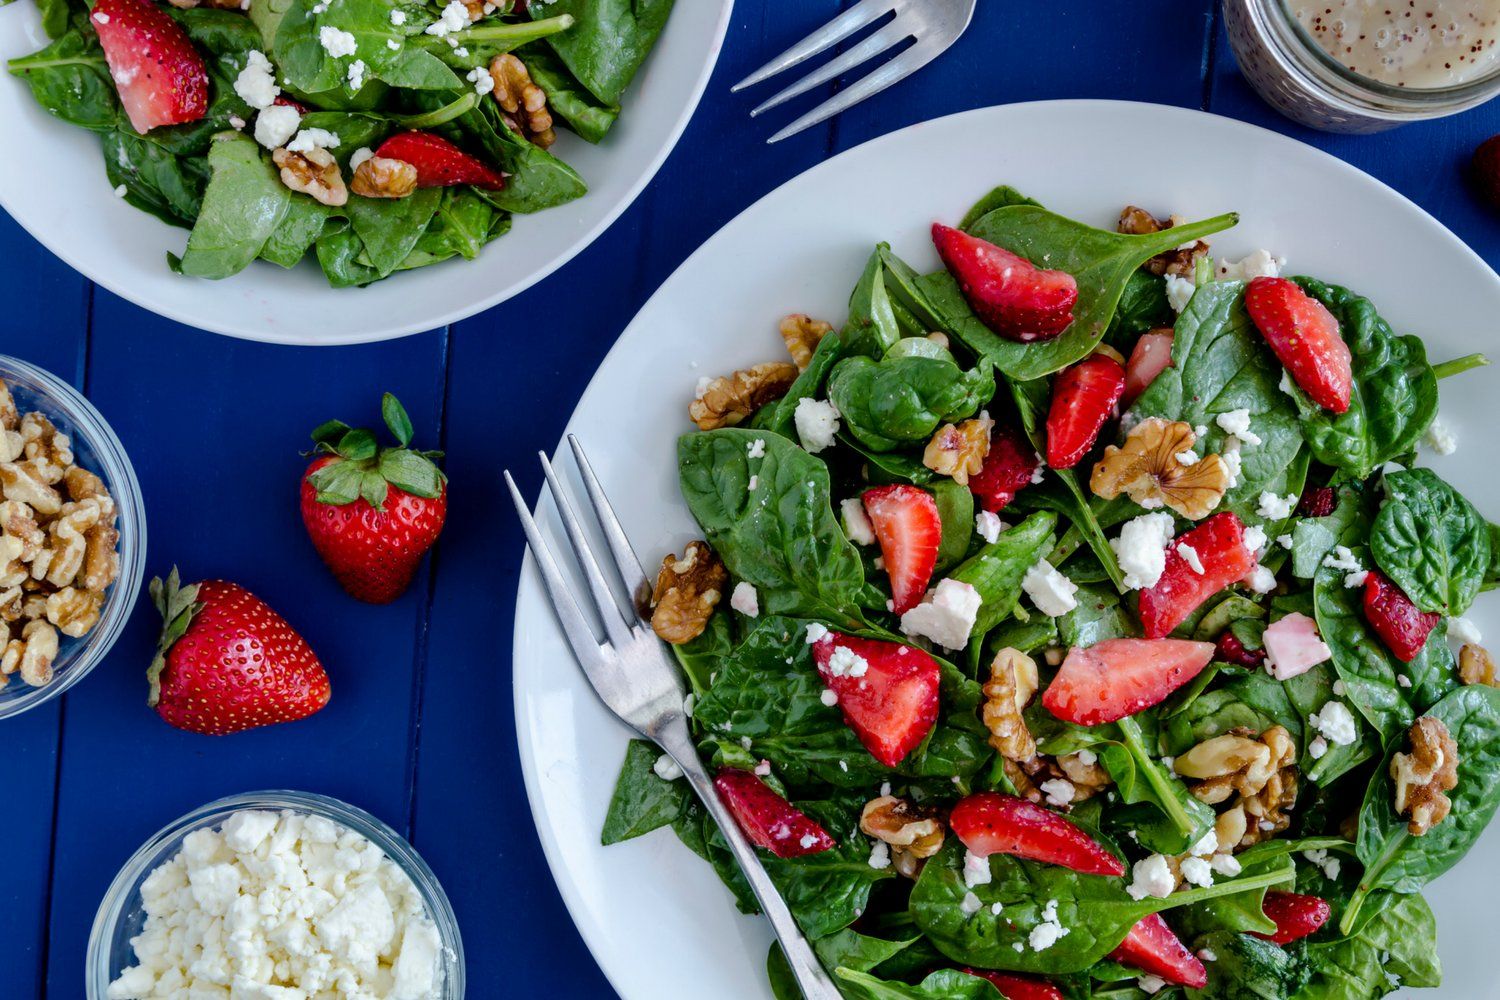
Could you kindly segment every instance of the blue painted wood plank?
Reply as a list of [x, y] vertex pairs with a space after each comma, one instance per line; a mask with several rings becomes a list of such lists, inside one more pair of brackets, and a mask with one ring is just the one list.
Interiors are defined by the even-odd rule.
[[[306, 637], [331, 674], [333, 697], [327, 709], [307, 720], [216, 739], [180, 732], [164, 724], [146, 705], [145, 669], [151, 657], [158, 622], [144, 595], [119, 644], [90, 680], [70, 693], [62, 751], [48, 985], [53, 997], [77, 996], [88, 930], [100, 898], [120, 865], [148, 836], [177, 815], [221, 795], [261, 788], [291, 787], [330, 794], [362, 806], [401, 829], [406, 823], [417, 672], [416, 641], [426, 621], [426, 574], [402, 599], [387, 607], [366, 606], [345, 595], [318, 560], [299, 521], [297, 491], [310, 429], [330, 417], [378, 427], [379, 393], [389, 388], [408, 406], [422, 444], [436, 444], [442, 396], [444, 338], [441, 332], [352, 349], [293, 349], [228, 340], [163, 321], [100, 290], [95, 298], [91, 396], [119, 434], [141, 478], [149, 521], [148, 572], [163, 573], [175, 562], [193, 580], [220, 575], [240, 582], [274, 606]], [[449, 870], [446, 884], [461, 884], [461, 872]]]
[[[0, 940], [9, 941], [14, 955], [6, 964], [6, 991], [17, 998], [39, 994], [46, 954], [47, 892], [52, 856], [54, 799], [62, 701], [56, 700], [3, 723], [9, 755], [4, 805], [0, 809], [7, 830], [7, 863], [0, 867]], [[0, 326], [0, 351], [41, 366], [81, 388], [87, 341], [89, 283], [44, 249], [7, 216], [0, 213], [0, 258], [6, 262], [0, 282], [0, 296], [6, 303], [6, 322]]]

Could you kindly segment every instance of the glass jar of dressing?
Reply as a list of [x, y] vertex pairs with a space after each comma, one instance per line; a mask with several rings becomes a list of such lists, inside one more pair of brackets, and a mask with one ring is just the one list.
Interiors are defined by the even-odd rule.
[[1500, 0], [1223, 0], [1227, 31], [1242, 73], [1265, 100], [1288, 117], [1317, 129], [1344, 132], [1372, 132], [1413, 121], [1449, 115], [1476, 106], [1500, 93]]

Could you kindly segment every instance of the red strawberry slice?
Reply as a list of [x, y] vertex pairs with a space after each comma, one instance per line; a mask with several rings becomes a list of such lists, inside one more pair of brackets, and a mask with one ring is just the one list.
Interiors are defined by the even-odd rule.
[[273, 99], [272, 104], [278, 106], [288, 107], [294, 109], [301, 115], [306, 115], [310, 113], [310, 108], [302, 103], [283, 94], [280, 94]]
[[950, 827], [963, 844], [976, 856], [987, 857], [993, 854], [1006, 854], [1063, 866], [1080, 873], [1117, 876], [1125, 874], [1122, 862], [1067, 819], [1025, 799], [997, 792], [979, 792], [967, 796], [954, 806], [950, 816]]
[[1173, 983], [1197, 989], [1207, 985], [1207, 971], [1203, 964], [1179, 939], [1159, 914], [1153, 913], [1137, 923], [1118, 947], [1109, 954], [1109, 958], [1142, 970]]
[[1161, 372], [1172, 365], [1172, 349], [1174, 334], [1170, 327], [1146, 332], [1135, 343], [1125, 368], [1125, 385], [1121, 405], [1127, 407], [1144, 392]]
[[831, 631], [813, 645], [814, 660], [827, 688], [835, 694], [845, 721], [876, 760], [889, 767], [895, 767], [926, 738], [938, 717], [940, 669], [934, 659], [918, 647], [858, 638]]
[[867, 490], [862, 498], [881, 548], [883, 561], [891, 583], [894, 613], [902, 614], [921, 602], [935, 567], [941, 541], [942, 525], [937, 505], [932, 495], [917, 487], [908, 485], [892, 485]]
[[1031, 483], [1040, 460], [1035, 451], [1020, 431], [998, 424], [992, 432], [990, 448], [980, 472], [969, 479], [969, 487], [985, 511], [997, 513], [1004, 509], [1019, 491]]
[[417, 169], [419, 187], [446, 187], [467, 184], [491, 190], [499, 190], [505, 187], [505, 177], [445, 139], [430, 133], [410, 131], [393, 135], [385, 140], [374, 153], [378, 157], [396, 159], [409, 163]]
[[721, 799], [733, 814], [749, 841], [781, 858], [794, 858], [829, 850], [836, 846], [836, 841], [818, 824], [773, 790], [751, 771], [726, 767], [715, 777], [715, 787]]
[[954, 276], [964, 296], [979, 318], [996, 333], [1010, 340], [1026, 342], [1057, 337], [1072, 321], [1072, 308], [1078, 297], [1077, 282], [1071, 274], [1057, 270], [1041, 270], [1024, 258], [991, 243], [939, 223], [934, 223], [931, 237], [945, 265]]
[[1337, 504], [1337, 498], [1335, 490], [1329, 486], [1309, 486], [1303, 493], [1299, 500], [1297, 514], [1303, 517], [1322, 517], [1327, 516], [1333, 512]]
[[1055, 469], [1072, 468], [1092, 449], [1105, 422], [1111, 418], [1124, 390], [1126, 375], [1124, 367], [1117, 360], [1102, 353], [1096, 353], [1059, 373], [1054, 380], [1050, 410], [1046, 426], [1047, 464]]
[[995, 986], [1005, 1000], [1065, 1000], [1063, 993], [1055, 986], [1045, 980], [1011, 973], [965, 967], [961, 971], [968, 975], [983, 979]]
[[1334, 413], [1345, 413], [1349, 408], [1352, 391], [1351, 352], [1341, 336], [1337, 321], [1330, 311], [1290, 279], [1259, 277], [1251, 281], [1245, 292], [1245, 307], [1255, 325], [1298, 386], [1318, 405]]
[[1214, 659], [1218, 661], [1252, 669], [1260, 667], [1264, 661], [1264, 651], [1252, 651], [1230, 631], [1226, 630], [1216, 639]]
[[1043, 704], [1056, 718], [1086, 726], [1115, 721], [1161, 702], [1176, 689], [1191, 680], [1212, 660], [1216, 650], [1212, 643], [1173, 639], [1109, 639], [1087, 648], [1072, 648], [1043, 696]]
[[1271, 934], [1250, 932], [1255, 936], [1283, 946], [1314, 933], [1324, 925], [1331, 915], [1331, 905], [1320, 897], [1283, 891], [1272, 890], [1265, 893], [1262, 912], [1276, 924], [1276, 931]]
[[204, 118], [208, 103], [208, 79], [205, 63], [182, 27], [159, 7], [147, 0], [99, 0], [89, 17], [98, 37], [122, 104], [135, 131], [143, 134], [159, 126], [190, 122]]
[[1423, 613], [1395, 583], [1378, 570], [1370, 570], [1366, 579], [1363, 596], [1363, 610], [1367, 621], [1395, 656], [1403, 662], [1411, 662], [1423, 649], [1430, 634], [1441, 618], [1440, 613]]
[[[1163, 638], [1189, 617], [1206, 600], [1244, 577], [1257, 567], [1256, 557], [1243, 544], [1244, 526], [1236, 514], [1223, 512], [1208, 518], [1169, 545], [1163, 574], [1155, 585], [1140, 592], [1139, 611], [1146, 639]], [[1201, 574], [1180, 551], [1185, 545], [1195, 552], [1203, 570]]]

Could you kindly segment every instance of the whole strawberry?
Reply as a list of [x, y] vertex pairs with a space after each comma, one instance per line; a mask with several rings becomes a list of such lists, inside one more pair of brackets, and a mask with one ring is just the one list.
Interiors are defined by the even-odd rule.
[[433, 462], [442, 452], [409, 450], [413, 432], [407, 413], [392, 394], [383, 395], [382, 416], [398, 446], [380, 448], [372, 431], [352, 428], [337, 420], [325, 423], [313, 432], [315, 457], [303, 475], [300, 496], [301, 516], [316, 550], [346, 591], [360, 600], [380, 604], [392, 602], [407, 589], [424, 553], [436, 542], [444, 524], [447, 506], [446, 477]]
[[150, 583], [150, 594], [164, 622], [156, 656], [147, 672], [150, 685], [149, 705], [169, 724], [188, 731], [208, 735], [222, 735], [270, 724], [303, 719], [327, 705], [331, 692], [327, 674], [306, 641], [273, 609], [239, 585], [217, 579], [182, 587], [175, 567], [164, 583], [159, 577]]

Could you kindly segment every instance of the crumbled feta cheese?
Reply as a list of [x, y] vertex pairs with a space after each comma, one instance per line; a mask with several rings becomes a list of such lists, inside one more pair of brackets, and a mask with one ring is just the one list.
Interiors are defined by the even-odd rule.
[[386, 44], [387, 48], [392, 51], [399, 51], [401, 48], [401, 43], [394, 39], [387, 39]]
[[810, 453], [819, 453], [834, 444], [840, 426], [839, 413], [831, 402], [802, 397], [798, 402], [794, 414], [794, 422], [802, 447]]
[[1003, 911], [1003, 904], [1000, 902], [996, 902], [991, 905], [990, 910], [991, 914], [997, 916]]
[[1435, 416], [1424, 432], [1422, 439], [1423, 444], [1438, 455], [1451, 455], [1457, 450], [1457, 438], [1449, 426], [1442, 420], [1441, 416]]
[[1332, 553], [1326, 556], [1323, 561], [1324, 566], [1345, 572], [1344, 587], [1355, 587], [1364, 585], [1369, 573], [1346, 545], [1336, 545]]
[[466, 29], [470, 23], [468, 11], [464, 4], [459, 0], [452, 0], [443, 8], [437, 20], [426, 28], [425, 32], [430, 35], [441, 37]]
[[868, 861], [869, 867], [876, 870], [883, 870], [889, 867], [891, 863], [889, 846], [885, 842], [876, 840], [873, 845]]
[[1023, 577], [1022, 588], [1039, 612], [1049, 617], [1055, 617], [1065, 614], [1077, 607], [1076, 594], [1078, 586], [1044, 559], [1040, 559]]
[[264, 53], [258, 50], [250, 50], [246, 58], [246, 64], [237, 76], [233, 86], [235, 93], [251, 107], [257, 109], [265, 109], [271, 107], [275, 99], [280, 93], [280, 87], [275, 83], [274, 68]]
[[811, 622], [806, 626], [805, 637], [805, 642], [810, 645], [818, 643], [829, 637], [829, 631], [823, 624], [816, 622]]
[[1396, 680], [1398, 685], [1403, 688], [1411, 688], [1413, 683], [1409, 675], [1402, 673], [1398, 673], [1396, 676]]
[[1177, 553], [1196, 574], [1201, 575], [1205, 574], [1205, 567], [1197, 550], [1183, 541], [1176, 546]]
[[1326, 754], [1329, 748], [1328, 741], [1321, 735], [1312, 739], [1309, 743], [1308, 748], [1309, 754], [1313, 760], [1319, 760]]
[[988, 543], [992, 544], [997, 541], [1001, 533], [1008, 529], [1006, 523], [996, 514], [982, 509], [975, 516], [975, 531]]
[[347, 68], [346, 78], [350, 89], [356, 91], [363, 87], [367, 68], [363, 60], [355, 59]]
[[1186, 466], [1191, 466], [1197, 464], [1200, 460], [1199, 456], [1192, 448], [1179, 453], [1175, 457], [1176, 461], [1181, 465]]
[[1135, 863], [1132, 868], [1132, 883], [1126, 887], [1128, 893], [1134, 900], [1141, 900], [1148, 897], [1165, 898], [1171, 894], [1176, 887], [1176, 880], [1165, 857], [1160, 854], [1153, 854]]
[[1225, 852], [1214, 854], [1209, 860], [1211, 866], [1216, 873], [1232, 878], [1240, 874], [1242, 870], [1242, 865], [1232, 854]]
[[1317, 712], [1312, 713], [1309, 717], [1309, 724], [1331, 743], [1339, 745], [1350, 745], [1358, 738], [1358, 724], [1348, 708], [1342, 701], [1330, 700]]
[[1090, 766], [1096, 763], [1098, 758], [1096, 753], [1089, 749], [1081, 749], [1074, 754], [1078, 760], [1086, 766]]
[[1225, 261], [1217, 262], [1216, 280], [1223, 281], [1243, 280], [1248, 281], [1258, 277], [1279, 277], [1286, 263], [1285, 258], [1274, 256], [1264, 249], [1254, 251], [1240, 260], [1233, 262]]
[[1180, 870], [1184, 879], [1191, 884], [1203, 887], [1214, 885], [1213, 871], [1209, 862], [1203, 858], [1197, 857], [1190, 857], [1183, 860], [1180, 865]]
[[1475, 624], [1469, 619], [1459, 616], [1454, 616], [1448, 619], [1447, 637], [1451, 642], [1461, 645], [1466, 644], [1479, 645], [1482, 641], [1482, 634]]
[[1294, 542], [1293, 534], [1288, 533], [1284, 533], [1277, 536], [1276, 543], [1284, 549], [1289, 550], [1293, 548]]
[[674, 781], [683, 777], [684, 773], [678, 764], [668, 755], [663, 752], [653, 764], [653, 771], [661, 779], [665, 781]]
[[1237, 486], [1243, 470], [1243, 458], [1241, 454], [1241, 441], [1236, 437], [1231, 435], [1226, 438], [1221, 446], [1220, 456], [1226, 467], [1228, 478], [1227, 489], [1231, 489]]
[[838, 702], [838, 696], [833, 690], [825, 688], [820, 695], [820, 700], [826, 707], [834, 707]]
[[758, 475], [752, 475], [748, 483], [748, 489], [751, 491], [755, 491], [758, 487], [759, 478]]
[[971, 889], [983, 885], [991, 883], [993, 876], [988, 858], [976, 855], [971, 851], [967, 851], [964, 860], [963, 873], [966, 886]]
[[1246, 582], [1252, 591], [1258, 594], [1268, 594], [1276, 588], [1277, 582], [1274, 573], [1263, 565], [1257, 565], [1246, 578]]
[[852, 498], [843, 500], [840, 507], [845, 534], [853, 542], [860, 545], [870, 545], [876, 541], [873, 526], [865, 509], [862, 499]]
[[1299, 398], [1299, 393], [1290, 375], [1289, 371], [1284, 370], [1278, 384], [1278, 388], [1284, 393], [1293, 397], [1294, 400]]
[[759, 617], [758, 593], [755, 587], [747, 581], [740, 581], [736, 585], [732, 593], [729, 606], [736, 611], [751, 618]]
[[1167, 542], [1173, 537], [1175, 531], [1173, 515], [1165, 512], [1153, 512], [1133, 518], [1122, 525], [1119, 538], [1110, 540], [1111, 547], [1117, 555], [1125, 586], [1132, 589], [1147, 589], [1157, 584], [1164, 569]]
[[982, 907], [982, 902], [976, 894], [971, 891], [965, 894], [960, 903], [960, 910], [966, 916], [972, 916], [978, 912]]
[[1044, 480], [1046, 472], [1048, 468], [1046, 461], [1040, 453], [1036, 453], [1035, 457], [1036, 461], [1030, 479], [1030, 484], [1035, 485], [1041, 484]]
[[1218, 838], [1215, 829], [1210, 828], [1198, 841], [1190, 847], [1188, 853], [1195, 856], [1210, 856], [1219, 850]]
[[324, 25], [319, 28], [318, 37], [320, 44], [330, 58], [339, 58], [354, 55], [357, 51], [357, 42], [353, 34], [345, 30], [329, 25]]
[[683, 704], [683, 714], [689, 718], [693, 717], [696, 700], [696, 695], [690, 692], [685, 696]]
[[1165, 282], [1167, 299], [1171, 307], [1176, 313], [1184, 312], [1196, 289], [1193, 281], [1173, 274], [1167, 274]]
[[1033, 927], [1028, 936], [1028, 942], [1033, 951], [1040, 952], [1050, 947], [1063, 937], [1070, 933], [1069, 929], [1062, 926], [1057, 917], [1058, 904], [1056, 900], [1048, 900], [1044, 906], [1041, 915], [1042, 922]]
[[1202, 948], [1197, 951], [1197, 955], [1201, 961], [1208, 962], [1214, 962], [1218, 959], [1216, 954], [1211, 948]]
[[1244, 529], [1242, 540], [1243, 547], [1258, 558], [1263, 554], [1268, 544], [1266, 532], [1263, 528], [1257, 525], [1251, 525]]
[[1268, 521], [1279, 521], [1290, 517], [1296, 508], [1299, 498], [1294, 494], [1289, 494], [1284, 497], [1280, 497], [1271, 492], [1263, 492], [1258, 499], [1257, 514]]
[[246, 121], [238, 115], [231, 114], [228, 120], [230, 125], [238, 131], [242, 131], [246, 126]]
[[1136, 982], [1139, 989], [1148, 994], [1154, 994], [1160, 991], [1166, 987], [1167, 981], [1162, 977], [1151, 974], [1146, 974], [1137, 977]]
[[1341, 861], [1336, 857], [1331, 856], [1326, 848], [1302, 851], [1303, 857], [1321, 869], [1324, 875], [1331, 880], [1337, 879], [1341, 868]]
[[758, 762], [753, 770], [756, 775], [762, 777], [769, 776], [772, 768], [769, 760], [763, 759]]
[[390, 16], [391, 25], [400, 26], [404, 25], [407, 19], [407, 14], [402, 10], [396, 9], [391, 11]]
[[1331, 658], [1332, 652], [1318, 634], [1315, 621], [1305, 615], [1294, 611], [1270, 625], [1264, 631], [1265, 666], [1269, 673], [1279, 681], [1303, 674], [1313, 666]]
[[[491, 93], [494, 89], [494, 78], [485, 66], [479, 66], [472, 69], [467, 73], [465, 78], [471, 83], [476, 94], [482, 97]], [[764, 443], [761, 439], [757, 439], [762, 446], [762, 455]], [[752, 457], [758, 457], [752, 453]]]
[[1045, 796], [1047, 802], [1055, 807], [1062, 807], [1070, 804], [1075, 800], [1076, 789], [1070, 781], [1060, 778], [1055, 778], [1040, 782], [1039, 788]]
[[1331, 686], [1332, 693], [1338, 697], [1344, 697], [1347, 691], [1347, 688], [1344, 682], [1340, 679], [1335, 679]]
[[868, 661], [846, 646], [836, 646], [829, 657], [827, 664], [827, 670], [830, 675], [836, 677], [850, 677], [857, 678], [865, 676], [869, 666]]
[[124, 198], [126, 195], [128, 190], [126, 185], [122, 183], [116, 186], [113, 190], [114, 195], [118, 198]]
[[261, 146], [273, 150], [284, 146], [299, 129], [301, 121], [301, 114], [293, 107], [281, 105], [273, 105], [262, 110], [257, 114], [254, 132], [255, 139]]
[[969, 583], [944, 578], [924, 601], [903, 614], [900, 623], [901, 632], [909, 636], [923, 636], [948, 649], [962, 649], [967, 645], [983, 600], [977, 590]]
[[328, 149], [337, 148], [340, 144], [340, 138], [336, 134], [320, 128], [309, 128], [300, 130], [292, 140], [285, 147], [288, 151], [305, 153], [317, 148]]
[[1264, 440], [1251, 430], [1251, 415], [1248, 408], [1241, 408], [1218, 414], [1215, 419], [1216, 424], [1227, 433], [1235, 436], [1246, 445], [1255, 446], [1262, 444]]
[[368, 147], [360, 147], [351, 155], [349, 163], [351, 170], [356, 170], [363, 163], [374, 157], [373, 151]]
[[106, 25], [110, 23], [110, 16], [104, 12], [96, 12], [92, 15], [92, 19], [97, 23], [101, 25]]
[[765, 439], [761, 437], [756, 437], [747, 446], [747, 457], [751, 459], [756, 459], [763, 458], [766, 453], [766, 443]]

